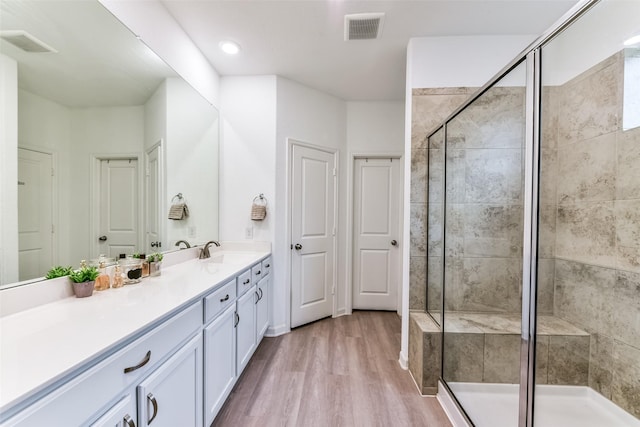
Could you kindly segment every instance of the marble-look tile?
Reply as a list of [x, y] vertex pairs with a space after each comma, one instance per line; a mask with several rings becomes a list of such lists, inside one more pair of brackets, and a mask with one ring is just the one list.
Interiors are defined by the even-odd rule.
[[445, 226], [445, 245], [444, 250], [447, 256], [454, 257], [462, 257], [464, 254], [464, 209], [465, 205], [456, 203], [454, 204], [447, 204], [445, 207], [446, 211]]
[[462, 149], [448, 149], [446, 153], [446, 194], [446, 203], [466, 203], [465, 191], [466, 187], [465, 183], [466, 181], [465, 175], [466, 171], [466, 150]]
[[558, 86], [544, 86], [542, 90], [541, 117], [541, 147], [543, 152], [546, 150], [555, 150], [557, 147], [559, 116], [559, 102], [561, 94], [561, 88]]
[[438, 131], [431, 135], [428, 139], [428, 149], [435, 149], [433, 150], [441, 149], [444, 143], [444, 131], [441, 127]]
[[439, 203], [443, 201], [444, 181], [444, 160], [443, 156], [444, 152], [442, 149], [427, 149], [428, 161], [428, 201], [431, 203]]
[[562, 94], [560, 103], [559, 139], [557, 143], [561, 146], [579, 141], [583, 141], [601, 135], [613, 132], [618, 129], [619, 108], [621, 95], [619, 82], [622, 76], [622, 65], [619, 52], [612, 57], [582, 74], [562, 86]]
[[410, 201], [416, 203], [425, 203], [427, 199], [427, 149], [413, 149], [411, 152], [411, 176], [410, 197]]
[[440, 312], [442, 303], [441, 299], [442, 297], [442, 272], [443, 268], [442, 261], [442, 257], [429, 257], [427, 260], [427, 310], [431, 312]]
[[612, 401], [633, 415], [640, 418], [640, 349], [615, 341], [614, 342], [613, 356], [614, 358], [614, 370], [612, 384]]
[[549, 148], [541, 147], [540, 162], [539, 190], [540, 204], [555, 205], [557, 201], [558, 173], [558, 153], [556, 148]]
[[461, 310], [486, 312], [521, 312], [521, 280], [522, 274], [521, 261], [508, 258], [464, 258], [463, 263], [463, 280], [460, 284], [461, 296], [459, 303]]
[[591, 334], [590, 353], [589, 380], [590, 387], [609, 399], [611, 398], [611, 387], [613, 375], [613, 339], [603, 334]]
[[614, 307], [614, 288], [616, 280], [616, 270], [563, 260], [556, 260], [554, 314], [591, 333], [602, 333], [611, 330], [613, 320], [611, 307]]
[[573, 260], [591, 264], [613, 267], [616, 265], [615, 247], [616, 240], [614, 202], [606, 202], [586, 203], [586, 202], [558, 207], [556, 226], [556, 257]]
[[410, 278], [409, 299], [409, 310], [426, 310], [426, 257], [412, 257], [410, 259]]
[[478, 327], [484, 334], [519, 334], [521, 331], [521, 313], [460, 313], [460, 318], [468, 320]]
[[409, 318], [409, 335], [408, 366], [411, 373], [419, 388], [422, 389], [423, 367], [423, 333], [419, 326], [414, 316], [414, 313], [410, 313]]
[[587, 336], [590, 334], [583, 329], [582, 329], [567, 321], [555, 316], [543, 315], [539, 315], [537, 327], [538, 335], [545, 336], [559, 335], [566, 336]]
[[447, 381], [472, 382], [482, 382], [483, 374], [484, 356], [484, 336], [480, 334], [448, 333], [444, 333], [444, 352], [443, 367], [444, 379]]
[[615, 148], [616, 132], [611, 132], [586, 141], [579, 141], [573, 144], [566, 145], [558, 149], [558, 160], [557, 199], [559, 205], [570, 204], [581, 201], [603, 201], [614, 200], [616, 191], [616, 152]]
[[549, 336], [549, 345], [548, 380], [549, 384], [562, 385], [588, 385], [590, 345], [590, 336]]
[[443, 213], [442, 211], [443, 207], [442, 203], [428, 203], [429, 217], [428, 216], [427, 251], [428, 256], [442, 256], [443, 246], [443, 224], [442, 217]]
[[458, 311], [463, 310], [464, 296], [464, 288], [462, 285], [464, 282], [464, 266], [463, 259], [452, 257], [445, 257], [444, 286], [446, 298], [445, 299], [445, 310], [450, 311]]
[[499, 335], [493, 334], [485, 334], [484, 357], [484, 363], [483, 382], [488, 383], [502, 383], [519, 384], [520, 362], [520, 335], [514, 334], [503, 334]]
[[616, 241], [617, 243], [617, 267], [623, 270], [627, 270], [635, 272], [640, 272], [640, 198], [633, 200], [619, 200], [615, 202]]
[[537, 311], [539, 315], [549, 315], [553, 314], [554, 306], [554, 290], [555, 268], [555, 259], [546, 259], [540, 258], [538, 259], [537, 282]]
[[465, 202], [470, 203], [504, 203], [517, 204], [522, 203], [522, 161], [520, 149], [467, 149], [465, 157]]
[[442, 358], [441, 341], [441, 336], [439, 333], [425, 332], [424, 335], [423, 360], [423, 371], [422, 390], [423, 394], [436, 394], [438, 382], [441, 372], [441, 362]]
[[410, 256], [415, 256], [426, 257], [427, 245], [426, 237], [427, 207], [425, 203], [411, 203], [410, 208]]
[[444, 87], [440, 88], [412, 88], [412, 96], [429, 95], [469, 95], [475, 92], [478, 89], [474, 87]]
[[538, 245], [538, 256], [542, 258], [552, 258], [555, 256], [556, 234], [556, 226], [557, 206], [554, 204], [544, 204], [544, 203], [539, 206]]
[[548, 373], [549, 351], [549, 336], [536, 335], [536, 350], [535, 373], [535, 378], [536, 384], [548, 384]]
[[625, 199], [640, 198], [640, 166], [640, 134], [640, 127], [625, 131], [620, 131], [616, 132], [617, 162], [616, 193], [618, 200]]
[[631, 272], [618, 271], [615, 284], [613, 302], [615, 305], [603, 308], [612, 313], [613, 319], [613, 327], [610, 334], [616, 339], [627, 344], [640, 349], [640, 274]]
[[[524, 141], [524, 107], [525, 95], [524, 88], [512, 87], [493, 87], [477, 99], [449, 123], [447, 129], [447, 142], [453, 148], [520, 148]], [[457, 143], [464, 141], [464, 147]]]
[[522, 253], [523, 214], [523, 207], [518, 205], [473, 204], [465, 204], [464, 209], [464, 257], [520, 257]]
[[426, 148], [426, 137], [448, 116], [468, 98], [468, 94], [450, 94], [448, 95], [425, 95], [413, 96], [412, 101], [412, 129], [411, 133], [412, 143], [412, 148]]

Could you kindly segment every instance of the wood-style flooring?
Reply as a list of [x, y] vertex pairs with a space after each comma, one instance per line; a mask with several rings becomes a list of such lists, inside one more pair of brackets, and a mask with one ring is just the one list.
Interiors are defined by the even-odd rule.
[[389, 427], [416, 426], [447, 427], [451, 425], [435, 397], [421, 397], [408, 371], [401, 369], [398, 363], [400, 344], [400, 318], [394, 312], [378, 312], [356, 311], [353, 315], [326, 319], [294, 329], [291, 333], [274, 338], [264, 339], [212, 425], [217, 427], [274, 426], [320, 426], [324, 427], [379, 426]]

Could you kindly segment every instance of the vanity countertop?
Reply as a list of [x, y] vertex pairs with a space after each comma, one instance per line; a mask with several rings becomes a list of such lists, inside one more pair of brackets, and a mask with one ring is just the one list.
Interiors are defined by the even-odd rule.
[[[73, 372], [83, 368], [137, 338], [157, 323], [178, 310], [193, 302], [269, 255], [270, 251], [250, 251], [236, 252], [222, 251], [212, 253], [212, 258], [203, 260], [188, 260], [172, 266], [163, 268], [160, 276], [144, 278], [140, 283], [95, 293], [89, 298], [69, 297], [0, 318], [0, 413], [34, 395]], [[232, 254], [231, 262], [214, 263], [215, 255]]]

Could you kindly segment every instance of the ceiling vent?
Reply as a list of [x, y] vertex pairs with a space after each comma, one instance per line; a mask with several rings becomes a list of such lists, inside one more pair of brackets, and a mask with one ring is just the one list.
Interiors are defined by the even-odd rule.
[[362, 40], [379, 38], [382, 33], [382, 30], [385, 13], [361, 13], [357, 14], [345, 15], [345, 23], [344, 34], [345, 40]]
[[57, 53], [57, 51], [34, 36], [22, 30], [8, 30], [6, 31], [0, 31], [0, 38], [27, 52], [38, 53]]

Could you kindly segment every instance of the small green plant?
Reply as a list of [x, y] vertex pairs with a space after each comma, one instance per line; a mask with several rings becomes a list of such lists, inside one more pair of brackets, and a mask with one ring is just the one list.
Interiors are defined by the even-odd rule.
[[159, 253], [154, 253], [147, 256], [147, 262], [158, 262], [162, 261], [163, 258], [163, 254]]
[[72, 271], [69, 275], [69, 277], [73, 282], [77, 283], [81, 283], [90, 281], [94, 281], [100, 274], [98, 269], [93, 266], [88, 267], [83, 267], [76, 271]]
[[73, 271], [73, 270], [71, 266], [66, 267], [60, 266], [55, 266], [50, 269], [47, 273], [45, 277], [47, 279], [52, 279], [60, 277], [62, 277], [70, 275]]
[[133, 253], [131, 257], [137, 259], [145, 259], [144, 254], [137, 253]]

